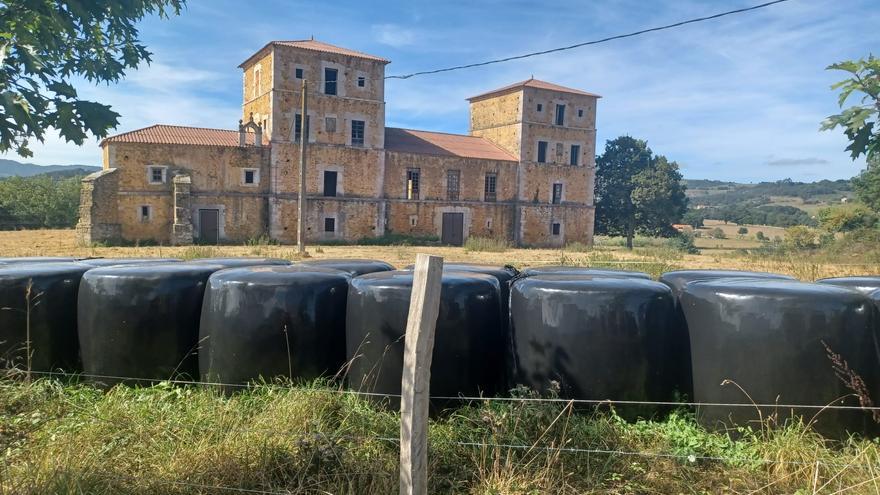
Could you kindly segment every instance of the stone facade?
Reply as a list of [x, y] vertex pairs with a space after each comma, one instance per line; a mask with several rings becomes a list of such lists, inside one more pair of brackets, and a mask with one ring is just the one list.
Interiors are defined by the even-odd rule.
[[[392, 233], [436, 237], [456, 245], [471, 236], [503, 238], [521, 245], [560, 246], [570, 242], [592, 243], [596, 95], [532, 79], [471, 98], [470, 135], [456, 135], [385, 127], [384, 79], [387, 60], [312, 40], [269, 43], [239, 66], [243, 72], [242, 120], [238, 131], [157, 125], [108, 138], [102, 143], [105, 170], [84, 180], [79, 233], [82, 242], [152, 241], [167, 244], [199, 242], [241, 242], [264, 235], [281, 242], [296, 242], [301, 132], [307, 136], [306, 192], [307, 198], [306, 236], [309, 242], [336, 240], [350, 241]], [[307, 119], [300, 118], [303, 86], [308, 94]]]

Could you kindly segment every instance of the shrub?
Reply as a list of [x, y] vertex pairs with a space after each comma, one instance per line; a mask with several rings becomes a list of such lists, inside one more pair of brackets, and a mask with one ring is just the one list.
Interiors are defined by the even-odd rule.
[[466, 251], [485, 252], [503, 252], [510, 248], [510, 244], [508, 240], [499, 238], [473, 237], [473, 236], [467, 239], [464, 246]]
[[748, 234], [749, 231], [748, 228], [744, 227], [739, 227], [737, 231], [738, 235], [744, 236]]
[[723, 230], [719, 227], [716, 227], [710, 231], [710, 232], [709, 236], [715, 239], [726, 239], [726, 235]]
[[765, 234], [761, 231], [759, 231], [755, 234], [755, 238], [759, 241], [766, 242], [764, 241], [769, 241], [769, 238], [765, 236]]
[[687, 232], [683, 232], [678, 235], [667, 240], [667, 246], [676, 251], [688, 254], [699, 254], [700, 252], [694, 244], [694, 234]]
[[795, 226], [786, 228], [784, 244], [787, 249], [796, 250], [801, 250], [812, 249], [818, 246], [820, 238], [818, 230], [805, 226]]

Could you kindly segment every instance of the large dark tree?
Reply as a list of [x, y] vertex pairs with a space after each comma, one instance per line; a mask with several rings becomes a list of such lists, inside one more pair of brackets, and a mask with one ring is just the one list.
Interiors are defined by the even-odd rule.
[[186, 0], [6, 0], [0, 3], [0, 152], [14, 151], [23, 156], [31, 156], [27, 141], [34, 139], [43, 141], [46, 130], [54, 127], [66, 141], [81, 145], [87, 136], [103, 137], [118, 124], [118, 114], [108, 106], [97, 102], [80, 99], [72, 81], [80, 79], [96, 84], [119, 81], [126, 70], [150, 61], [150, 53], [140, 41], [135, 23], [148, 15], [156, 14], [163, 18], [179, 13]]
[[634, 235], [638, 233], [655, 236], [673, 234], [672, 224], [680, 221], [687, 208], [687, 200], [677, 163], [668, 161], [664, 156], [654, 156], [646, 142], [625, 135], [607, 142], [604, 153], [597, 158], [596, 193], [596, 229], [599, 234], [626, 236], [627, 248], [632, 248]]

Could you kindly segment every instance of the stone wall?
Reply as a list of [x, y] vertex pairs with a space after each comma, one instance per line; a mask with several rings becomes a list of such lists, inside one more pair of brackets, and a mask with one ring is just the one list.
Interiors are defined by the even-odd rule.
[[112, 244], [121, 242], [123, 238], [121, 226], [118, 217], [118, 198], [117, 194], [119, 173], [117, 169], [107, 168], [87, 176], [82, 180], [78, 222], [75, 229], [77, 242], [84, 245], [90, 245], [96, 243], [107, 243]]
[[[521, 245], [532, 247], [561, 247], [574, 242], [578, 242], [591, 245], [593, 240], [594, 208], [586, 206], [562, 205], [542, 205], [538, 206], [522, 206], [520, 214], [521, 220]], [[560, 235], [552, 235], [552, 223], [560, 223]]]

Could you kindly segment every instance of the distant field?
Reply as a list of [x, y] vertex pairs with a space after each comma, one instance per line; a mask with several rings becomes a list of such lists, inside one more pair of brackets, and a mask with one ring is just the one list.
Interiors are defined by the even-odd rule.
[[[847, 260], [847, 265], [819, 264], [798, 258], [781, 260], [758, 256], [747, 256], [745, 250], [757, 247], [761, 244], [753, 239], [754, 233], [761, 229], [769, 238], [782, 234], [782, 229], [763, 226], [748, 226], [750, 239], [739, 239], [736, 234], [737, 225], [719, 225], [728, 235], [729, 239], [719, 240], [703, 238], [696, 241], [703, 253], [696, 255], [687, 255], [668, 249], [665, 239], [649, 239], [647, 245], [628, 251], [622, 247], [622, 240], [598, 236], [594, 247], [575, 246], [565, 249], [507, 249], [501, 252], [473, 252], [460, 247], [421, 246], [309, 246], [307, 252], [311, 258], [367, 258], [383, 260], [399, 267], [414, 263], [417, 253], [429, 253], [443, 256], [446, 262], [467, 262], [503, 265], [508, 264], [520, 268], [539, 265], [560, 264], [583, 266], [601, 266], [645, 271], [655, 276], [664, 271], [687, 268], [715, 268], [771, 271], [790, 274], [803, 279], [870, 273], [880, 273], [880, 266], [853, 265], [860, 260]], [[163, 246], [135, 247], [83, 247], [76, 244], [73, 230], [33, 230], [29, 231], [0, 231], [0, 256], [147, 257], [153, 256], [189, 258], [221, 256], [249, 256], [276, 257], [294, 260], [298, 258], [294, 245], [238, 245], [171, 247]]]
[[[757, 232], [761, 232], [770, 239], [777, 237], [784, 239], [785, 235], [785, 228], [762, 225], [740, 225], [733, 223], [726, 224], [722, 221], [712, 220], [706, 220], [704, 223], [704, 228], [700, 229], [701, 237], [695, 239], [695, 243], [698, 248], [705, 249], [721, 249], [725, 250], [748, 249], [752, 249], [760, 247], [763, 243], [755, 238]], [[723, 230], [727, 238], [725, 239], [716, 239], [709, 237], [710, 232], [717, 228]], [[737, 232], [740, 227], [747, 227], [748, 233], [740, 236]]]

